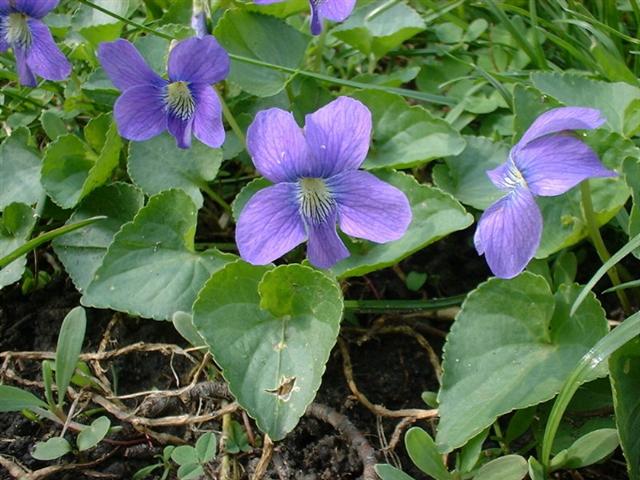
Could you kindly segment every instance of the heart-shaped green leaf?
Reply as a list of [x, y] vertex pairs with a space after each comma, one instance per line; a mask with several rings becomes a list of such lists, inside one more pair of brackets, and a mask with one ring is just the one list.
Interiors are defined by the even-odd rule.
[[111, 424], [110, 420], [106, 416], [101, 416], [92, 422], [92, 424], [80, 432], [77, 439], [77, 446], [79, 451], [84, 451], [94, 447], [107, 435]]
[[638, 435], [640, 428], [640, 377], [640, 338], [636, 338], [625, 345], [612, 355], [609, 361], [610, 378], [613, 391], [616, 422], [620, 438], [620, 442], [627, 462], [630, 480], [640, 480], [640, 443]]
[[170, 190], [151, 197], [147, 205], [140, 210], [131, 223], [125, 224], [115, 237], [92, 281], [82, 299], [83, 305], [101, 308], [109, 308], [159, 320], [170, 319], [176, 311], [190, 311], [197, 293], [210, 275], [235, 257], [215, 250], [200, 252], [194, 251], [194, 239], [197, 217], [197, 210], [191, 198], [181, 190]]
[[144, 203], [143, 193], [133, 186], [123, 183], [116, 183], [111, 185], [98, 188], [82, 201], [79, 207], [68, 220], [67, 224], [71, 224], [81, 220], [97, 216], [106, 216], [106, 218], [75, 232], [56, 238], [52, 243], [55, 253], [63, 264], [77, 289], [81, 292], [89, 285], [101, 263], [115, 235], [124, 223], [130, 222]]
[[[285, 22], [276, 18], [237, 9], [227, 11], [217, 24], [214, 34], [221, 44], [229, 53], [243, 56], [258, 61], [295, 69], [301, 66], [309, 39], [308, 37]], [[273, 96], [282, 90], [290, 79], [290, 74], [275, 69], [233, 59], [228, 79], [238, 84], [247, 92], [260, 97]]]
[[385, 92], [366, 90], [353, 95], [364, 103], [372, 112], [374, 125], [373, 146], [363, 168], [408, 168], [424, 164], [433, 159], [458, 154], [465, 148], [464, 138], [444, 120], [434, 117], [428, 110], [418, 105], [411, 106], [400, 96]]
[[81, 141], [78, 136], [70, 134], [62, 136], [50, 144], [46, 151], [42, 167], [42, 182], [45, 189], [54, 202], [63, 208], [71, 208], [95, 189], [107, 181], [118, 164], [122, 142], [115, 125], [108, 116], [104, 115], [93, 120], [85, 129], [86, 142]]
[[[20, 203], [12, 203], [5, 208], [0, 219], [0, 258], [7, 256], [15, 250], [25, 244], [29, 239], [36, 221], [35, 213], [32, 208], [27, 205]], [[16, 282], [21, 278], [26, 266], [26, 255], [16, 260], [15, 260], [0, 270], [0, 289], [6, 286]]]
[[597, 108], [602, 112], [607, 119], [608, 125], [615, 131], [623, 135], [629, 133], [625, 125], [625, 114], [634, 101], [640, 99], [640, 88], [621, 82], [613, 83], [593, 80], [584, 76], [573, 74], [564, 74], [545, 72], [538, 72], [531, 75], [534, 86], [544, 93], [551, 96], [567, 105]]
[[163, 134], [145, 142], [132, 142], [129, 147], [128, 170], [130, 177], [146, 194], [153, 195], [165, 190], [175, 188], [183, 190], [190, 196], [199, 209], [203, 203], [203, 198], [200, 189], [216, 177], [222, 160], [222, 151], [218, 149], [213, 149], [197, 141], [188, 149], [180, 149], [176, 146], [175, 139], [168, 134]]
[[42, 163], [38, 155], [26, 144], [28, 137], [28, 131], [20, 128], [0, 145], [0, 212], [9, 204], [18, 202], [30, 205], [35, 204], [42, 196], [44, 192], [40, 182], [40, 171]]
[[491, 279], [469, 294], [447, 339], [443, 363], [444, 374], [439, 395], [441, 420], [438, 427], [437, 444], [441, 451], [446, 452], [460, 446], [495, 421], [498, 416], [548, 400], [558, 393], [578, 361], [609, 330], [603, 310], [592, 294], [571, 318], [568, 311], [581, 289], [576, 285], [563, 285], [554, 296], [543, 277], [526, 272], [511, 280]]
[[343, 23], [331, 30], [333, 35], [368, 55], [373, 54], [379, 58], [389, 51], [399, 46], [406, 40], [412, 37], [426, 28], [425, 22], [415, 10], [403, 2], [395, 2], [390, 4], [387, 0], [378, 0], [359, 8]]
[[382, 171], [375, 173], [380, 179], [397, 187], [406, 194], [412, 207], [413, 219], [406, 233], [401, 239], [384, 244], [376, 244], [359, 240], [352, 242], [350, 246], [351, 256], [335, 265], [331, 270], [336, 276], [343, 277], [364, 275], [369, 272], [393, 265], [406, 257], [445, 236], [455, 231], [462, 230], [473, 223], [473, 219], [456, 200], [449, 195], [436, 188], [418, 183], [414, 177], [396, 171]]
[[258, 426], [274, 440], [280, 440], [294, 428], [317, 392], [330, 352], [336, 341], [343, 308], [342, 294], [336, 284], [321, 272], [301, 265], [273, 267], [257, 267], [238, 261], [226, 266], [212, 276], [200, 293], [194, 305], [194, 325], [206, 341], [213, 356], [222, 369], [231, 391], [238, 401], [257, 422]]

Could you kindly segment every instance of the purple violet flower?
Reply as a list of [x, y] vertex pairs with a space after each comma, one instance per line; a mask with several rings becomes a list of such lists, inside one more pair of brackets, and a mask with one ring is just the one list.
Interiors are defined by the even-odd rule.
[[579, 107], [563, 107], [550, 110], [539, 116], [511, 150], [506, 163], [486, 172], [493, 184], [508, 193], [488, 208], [480, 218], [474, 238], [475, 248], [480, 255], [484, 254], [489, 267], [498, 278], [512, 278], [522, 272], [534, 255], [540, 243], [543, 227], [542, 215], [533, 196], [555, 196], [563, 194], [586, 179], [596, 177], [614, 177], [616, 173], [604, 167], [593, 150], [581, 140], [572, 134], [573, 130], [595, 129], [605, 122], [599, 110]]
[[161, 77], [150, 68], [131, 42], [121, 39], [99, 45], [98, 58], [115, 86], [123, 92], [114, 105], [114, 115], [121, 136], [130, 140], [139, 141], [147, 140], [167, 130], [175, 137], [178, 147], [190, 148], [192, 134], [203, 143], [213, 148], [220, 147], [224, 141], [225, 135], [222, 118], [220, 101], [215, 90], [211, 85], [224, 79], [229, 72], [230, 62], [228, 55], [212, 35], [207, 35], [201, 38], [194, 37], [178, 42], [171, 50], [168, 61], [168, 80]]
[[55, 43], [49, 29], [41, 19], [58, 5], [59, 0], [0, 0], [0, 53], [12, 48], [15, 56], [19, 80], [22, 85], [33, 87], [37, 86], [36, 75], [49, 80], [65, 80], [71, 72], [71, 65]]
[[[356, 4], [356, 0], [309, 0], [311, 12], [311, 33], [318, 36], [322, 30], [322, 20], [326, 19], [337, 22], [342, 22], [347, 19], [352, 12]], [[264, 5], [278, 3], [286, 0], [254, 0], [254, 4]]]
[[240, 215], [236, 230], [236, 239], [241, 257], [250, 263], [259, 265], [268, 264], [308, 239], [307, 255], [310, 262], [320, 268], [328, 268], [350, 255], [336, 231], [336, 224], [348, 235], [380, 243], [396, 240], [404, 235], [412, 219], [412, 212], [406, 196], [398, 189], [380, 180], [369, 172], [358, 170], [368, 152], [372, 126], [371, 113], [360, 101], [347, 97], [340, 97], [306, 117], [304, 130], [297, 125], [291, 113], [275, 108], [259, 112], [247, 131], [247, 148], [259, 173], [275, 184], [257, 192], [247, 203]]

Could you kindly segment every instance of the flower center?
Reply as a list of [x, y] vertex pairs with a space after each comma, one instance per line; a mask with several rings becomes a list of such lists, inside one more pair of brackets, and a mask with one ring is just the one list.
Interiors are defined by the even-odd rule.
[[168, 85], [165, 100], [169, 109], [173, 114], [183, 120], [190, 119], [195, 110], [195, 101], [190, 90], [187, 82], [181, 81], [171, 83]]
[[508, 168], [506, 176], [504, 180], [505, 185], [510, 188], [514, 188], [520, 186], [527, 186], [526, 181], [521, 172], [516, 166], [511, 157], [508, 162]]
[[323, 223], [335, 208], [335, 202], [323, 179], [319, 178], [303, 178], [298, 181], [299, 192], [298, 190], [298, 200], [300, 207], [300, 212], [305, 219], [315, 224]]
[[12, 45], [16, 45], [24, 48], [30, 46], [32, 41], [32, 37], [27, 20], [29, 19], [24, 13], [14, 13], [9, 14], [6, 21], [5, 39], [8, 44]]

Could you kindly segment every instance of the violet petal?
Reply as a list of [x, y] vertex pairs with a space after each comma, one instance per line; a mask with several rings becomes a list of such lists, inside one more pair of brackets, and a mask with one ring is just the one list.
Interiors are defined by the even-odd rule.
[[320, 16], [336, 22], [341, 22], [347, 19], [353, 11], [356, 4], [356, 0], [325, 0], [320, 2], [319, 9]]
[[308, 233], [307, 256], [311, 264], [319, 268], [327, 269], [331, 267], [341, 260], [346, 258], [351, 255], [338, 235], [336, 229], [336, 214], [334, 211], [324, 222], [317, 224], [307, 224]]
[[149, 67], [145, 60], [132, 43], [126, 40], [120, 39], [115, 41], [101, 43], [98, 48], [98, 58], [102, 66], [116, 88], [123, 91], [136, 86], [145, 85], [149, 84], [159, 86], [167, 83], [162, 78]]
[[15, 10], [26, 14], [31, 17], [39, 19], [45, 16], [59, 4], [59, 0], [15, 0]]
[[516, 146], [516, 150], [523, 147], [528, 143], [543, 136], [568, 130], [585, 130], [594, 129], [602, 125], [606, 120], [600, 111], [592, 108], [576, 107], [560, 107], [548, 111], [538, 116], [531, 126], [530, 126]]
[[15, 47], [14, 52], [19, 80], [21, 85], [32, 87], [37, 87], [37, 81], [35, 76], [28, 64], [27, 57], [28, 59], [28, 52], [24, 48], [20, 47]]
[[569, 134], [557, 134], [539, 138], [529, 143], [523, 148], [518, 151], [515, 157], [515, 163], [533, 194], [543, 196], [552, 196], [564, 193], [586, 179], [596, 177], [615, 177], [617, 173], [604, 167], [597, 155], [591, 148], [579, 139]]
[[193, 119], [193, 132], [197, 139], [203, 143], [213, 148], [218, 148], [224, 143], [225, 137], [225, 132], [222, 119], [222, 111], [220, 101], [217, 93], [212, 86], [204, 84], [196, 84], [191, 86], [191, 90], [195, 100], [196, 108]]
[[55, 42], [48, 27], [40, 20], [31, 18], [27, 21], [32, 35], [32, 43], [28, 49], [26, 59], [30, 69], [36, 74], [48, 80], [52, 80], [57, 81], [66, 79], [70, 75], [72, 67], [70, 63], [58, 47]]
[[227, 77], [230, 67], [230, 60], [227, 53], [212, 35], [207, 35], [201, 38], [193, 37], [181, 41], [170, 51], [168, 65], [168, 74], [171, 82], [182, 81], [193, 83], [213, 84], [222, 80]]
[[327, 178], [343, 171], [358, 169], [366, 157], [370, 145], [372, 125], [371, 113], [366, 106], [357, 100], [343, 96], [336, 99], [317, 111], [306, 116], [305, 135], [314, 163], [313, 176]]
[[512, 278], [522, 272], [534, 255], [539, 245], [542, 233], [543, 222], [541, 213], [530, 191], [525, 187], [518, 187], [488, 208], [480, 218], [474, 237], [474, 244], [479, 255], [484, 254], [491, 271], [499, 278]]
[[292, 114], [277, 108], [272, 108], [258, 113], [247, 131], [247, 148], [256, 168], [260, 174], [275, 183], [287, 181], [292, 182], [303, 176], [310, 176], [311, 171], [313, 170], [307, 145], [302, 129], [298, 126]]
[[167, 129], [167, 115], [163, 98], [163, 89], [152, 85], [139, 85], [126, 90], [118, 99], [114, 106], [114, 116], [121, 136], [129, 140], [140, 141], [147, 140], [161, 133]]
[[412, 211], [408, 200], [405, 194], [395, 187], [379, 179], [369, 172], [361, 171], [348, 171], [327, 179], [327, 185], [338, 205], [338, 219], [341, 230], [351, 236], [365, 239], [379, 243], [383, 243], [399, 239], [404, 235], [412, 219]]
[[170, 113], [169, 112], [167, 119], [167, 126], [170, 133], [176, 140], [177, 146], [182, 149], [186, 149], [191, 148], [193, 127], [193, 117], [185, 119], [179, 117]]
[[280, 183], [259, 191], [247, 202], [240, 215], [236, 229], [236, 241], [241, 257], [248, 262], [257, 265], [268, 264], [291, 250], [303, 242], [307, 236], [296, 202], [296, 194], [297, 186], [293, 183]]

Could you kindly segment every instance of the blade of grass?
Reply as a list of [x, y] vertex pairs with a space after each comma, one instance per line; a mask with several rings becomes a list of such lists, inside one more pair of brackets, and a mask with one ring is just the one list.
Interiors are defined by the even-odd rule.
[[461, 305], [467, 295], [459, 295], [457, 296], [427, 300], [344, 300], [344, 306], [345, 310], [355, 310], [362, 313], [397, 312], [411, 312], [440, 310]]
[[570, 315], [573, 315], [578, 308], [595, 285], [604, 275], [606, 275], [610, 268], [614, 266], [634, 250], [640, 246], [640, 234], [631, 239], [628, 243], [617, 252], [607, 261], [602, 265], [587, 284], [583, 288], [571, 308]]
[[613, 353], [628, 342], [640, 334], [640, 312], [629, 317], [617, 327], [604, 337], [588, 352], [582, 358], [567, 380], [555, 401], [547, 422], [542, 444], [541, 461], [548, 472], [552, 448], [562, 417], [573, 396], [581, 384], [589, 378], [591, 372], [595, 369]]
[[492, 0], [486, 0], [487, 7], [492, 12], [511, 34], [515, 40], [536, 65], [541, 69], [546, 70], [548, 69], [547, 61], [541, 51], [537, 51], [530, 43], [521, 30], [517, 28], [501, 8]]
[[0, 269], [5, 267], [14, 261], [43, 244], [65, 234], [79, 229], [103, 219], [108, 218], [104, 216], [96, 216], [71, 224], [60, 227], [42, 234], [32, 239], [16, 249], [4, 257], [0, 259]]
[[636, 280], [632, 281], [626, 282], [603, 291], [603, 293], [610, 293], [614, 292], [618, 290], [621, 290], [633, 288], [640, 287], [640, 280]]

